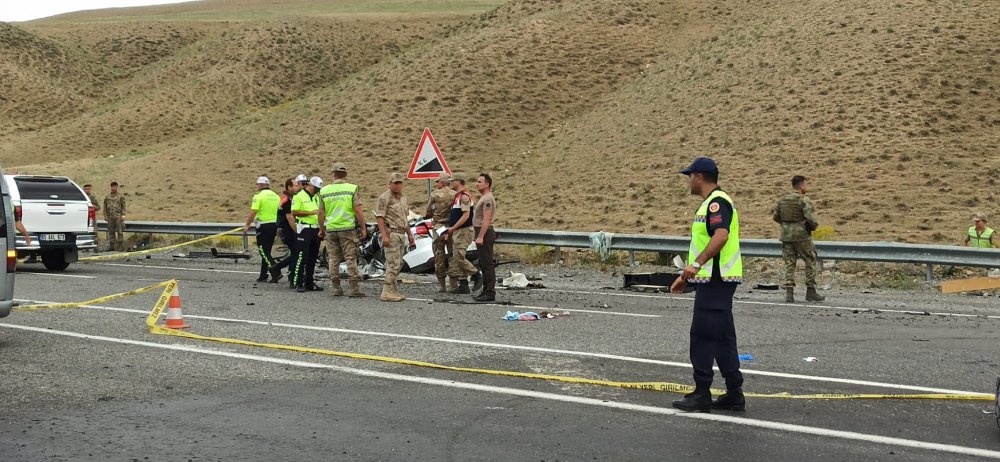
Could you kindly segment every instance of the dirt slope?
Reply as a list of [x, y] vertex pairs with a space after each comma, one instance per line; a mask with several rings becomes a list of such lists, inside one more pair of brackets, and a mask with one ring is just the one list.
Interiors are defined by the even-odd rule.
[[[602, 1], [516, 0], [471, 17], [464, 13], [384, 14], [333, 12], [279, 16], [233, 9], [234, 22], [219, 21], [230, 2], [206, 2], [190, 13], [171, 5], [169, 22], [148, 15], [134, 23], [114, 23], [102, 37], [93, 15], [13, 28], [80, 58], [86, 65], [66, 65], [70, 81], [93, 83], [55, 125], [33, 131], [16, 128], [0, 137], [0, 159], [25, 170], [68, 173], [89, 182], [123, 181], [133, 198], [134, 219], [234, 221], [244, 212], [253, 177], [263, 173], [280, 179], [301, 172], [326, 176], [333, 161], [347, 162], [371, 206], [390, 171], [406, 169], [423, 126], [431, 127], [453, 169], [494, 172], [504, 225], [535, 228], [683, 234], [697, 200], [686, 196], [684, 178], [674, 173], [697, 155], [715, 156], [723, 171], [723, 186], [734, 194], [749, 237], [773, 237], [770, 206], [796, 172], [813, 177], [821, 221], [842, 239], [946, 242], [956, 240], [973, 210], [1000, 213], [993, 190], [1000, 168], [999, 13], [986, 2], [951, 3], [904, 0], [882, 4], [862, 1]], [[422, 203], [423, 182], [410, 184], [411, 202]], [[210, 13], [215, 21], [182, 21], [175, 18]], [[11, 127], [26, 127], [31, 117], [16, 115]]]

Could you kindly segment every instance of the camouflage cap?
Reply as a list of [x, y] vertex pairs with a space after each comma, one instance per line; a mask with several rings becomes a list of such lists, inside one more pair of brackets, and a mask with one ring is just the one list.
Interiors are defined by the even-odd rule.
[[451, 179], [453, 181], [467, 181], [467, 177], [465, 173], [463, 172], [456, 172], [452, 174]]
[[452, 179], [449, 174], [445, 173], [441, 173], [437, 179], [436, 181], [441, 182], [448, 182], [452, 181]]
[[345, 164], [341, 162], [335, 162], [332, 167], [332, 172], [347, 172], [347, 168]]
[[389, 182], [392, 183], [402, 183], [405, 179], [404, 175], [400, 173], [396, 172], [397, 173], [392, 173], [389, 177]]

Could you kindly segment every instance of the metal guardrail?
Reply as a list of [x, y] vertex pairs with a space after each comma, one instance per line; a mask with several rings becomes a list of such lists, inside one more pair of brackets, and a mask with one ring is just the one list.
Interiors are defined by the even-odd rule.
[[[1000, 267], [1000, 249], [979, 249], [970, 247], [908, 244], [889, 242], [858, 242], [818, 241], [816, 245], [818, 257], [827, 260], [844, 260], [927, 265], [928, 280], [932, 279], [933, 265], [939, 265], [996, 268]], [[551, 246], [557, 248], [591, 248], [590, 233], [515, 229], [497, 229], [497, 243]], [[630, 252], [630, 263], [634, 262], [634, 252], [656, 252], [686, 254], [690, 238], [682, 237], [614, 233], [611, 237], [610, 249]], [[125, 231], [136, 233], [210, 235], [222, 233], [242, 225], [238, 223], [132, 222], [127, 222]], [[743, 239], [741, 243], [741, 251], [744, 256], [754, 257], [781, 258], [783, 249], [779, 240]], [[106, 232], [106, 222], [98, 221], [98, 229]], [[243, 235], [238, 231], [230, 235]], [[245, 249], [248, 244], [246, 237], [244, 241]]]

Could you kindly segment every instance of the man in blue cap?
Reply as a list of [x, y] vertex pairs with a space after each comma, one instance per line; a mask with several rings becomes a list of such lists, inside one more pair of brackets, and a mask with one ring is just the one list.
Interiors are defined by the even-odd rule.
[[[739, 219], [731, 197], [718, 186], [719, 172], [715, 162], [708, 157], [699, 157], [687, 168], [679, 172], [688, 176], [691, 193], [704, 199], [696, 212], [691, 229], [692, 240], [689, 248], [688, 265], [672, 285], [671, 292], [682, 293], [688, 284], [694, 284], [696, 289], [690, 337], [690, 359], [694, 370], [695, 391], [672, 403], [673, 407], [690, 412], [709, 412], [713, 409], [739, 411], [745, 411], [745, 400], [742, 390], [743, 378], [740, 370], [735, 329], [732, 312], [733, 298], [737, 287], [742, 281], [743, 272], [739, 241]], [[710, 389], [713, 379], [713, 362], [717, 363], [726, 383], [727, 392], [716, 400], [712, 400]]]

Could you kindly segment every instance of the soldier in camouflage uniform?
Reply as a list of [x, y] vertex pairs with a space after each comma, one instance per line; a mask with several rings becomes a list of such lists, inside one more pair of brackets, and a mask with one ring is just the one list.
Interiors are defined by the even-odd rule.
[[798, 175], [792, 178], [793, 189], [781, 197], [777, 202], [772, 212], [773, 221], [780, 223], [780, 238], [783, 248], [783, 256], [786, 267], [786, 281], [784, 285], [786, 292], [786, 302], [794, 302], [794, 274], [797, 262], [800, 257], [805, 263], [805, 271], [807, 290], [806, 301], [824, 301], [825, 297], [818, 295], [816, 288], [817, 258], [815, 247], [811, 237], [811, 232], [817, 228], [818, 224], [815, 217], [814, 206], [805, 194], [808, 190], [807, 180], [804, 176]]
[[396, 288], [397, 279], [402, 267], [402, 259], [406, 237], [411, 246], [415, 244], [415, 240], [407, 222], [409, 208], [406, 198], [402, 193], [404, 177], [401, 173], [392, 173], [389, 179], [389, 189], [378, 198], [375, 214], [377, 219], [386, 259], [386, 269], [382, 292], [380, 296], [381, 301], [397, 302], [406, 299]]
[[110, 183], [111, 193], [105, 197], [103, 206], [105, 219], [108, 224], [108, 238], [110, 250], [121, 251], [125, 250], [124, 232], [125, 228], [126, 201], [124, 197], [118, 190], [119, 185], [116, 181]]
[[447, 257], [452, 253], [451, 246], [451, 241], [437, 234], [436, 229], [441, 226], [448, 226], [451, 208], [456, 194], [450, 187], [451, 179], [450, 175], [442, 173], [437, 180], [435, 189], [427, 206], [425, 218], [433, 218], [433, 227], [431, 234], [434, 240], [432, 246], [435, 262], [435, 272], [439, 285], [439, 292], [443, 293], [447, 291], [446, 281], [447, 273]]

